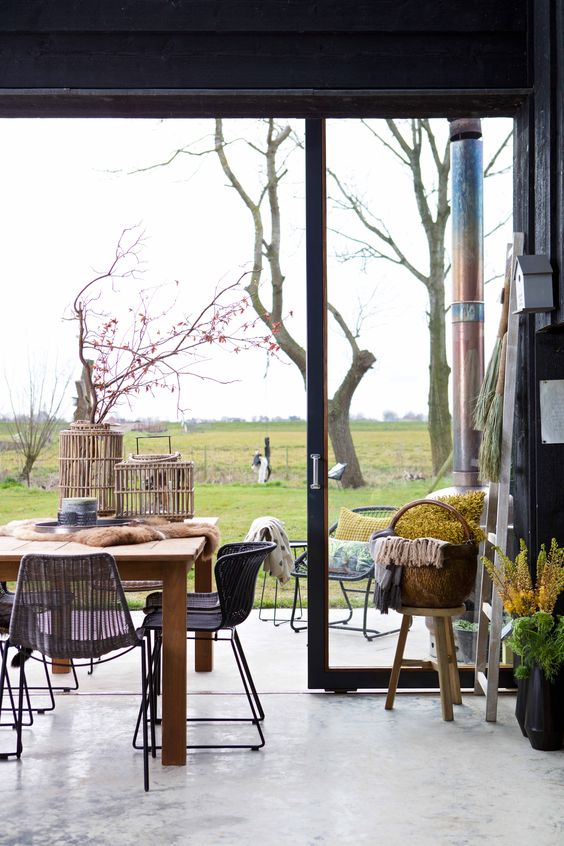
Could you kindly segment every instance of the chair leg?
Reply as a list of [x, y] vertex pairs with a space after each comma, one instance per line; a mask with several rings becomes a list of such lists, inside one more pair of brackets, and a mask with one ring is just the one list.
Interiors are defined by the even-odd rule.
[[19, 760], [23, 749], [22, 736], [23, 712], [23, 703], [25, 683], [25, 662], [22, 661], [19, 668], [19, 680], [18, 701], [17, 720], [16, 725], [17, 739], [16, 756]]
[[[8, 642], [4, 642], [1, 647], [1, 652], [2, 658], [0, 666], [0, 715], [2, 712], [4, 697], [4, 691], [6, 686], [8, 688], [11, 705], [12, 717], [12, 722], [2, 725], [8, 725], [12, 728], [16, 728], [17, 724], [17, 714], [11, 688], [8, 677], [7, 666]], [[17, 755], [16, 751], [11, 752], [0, 752], [0, 759], [5, 759]]]
[[407, 637], [411, 624], [412, 618], [408, 615], [404, 615], [401, 624], [394, 661], [391, 673], [389, 685], [385, 705], [385, 710], [391, 710], [393, 706], [398, 684]]
[[445, 629], [447, 644], [447, 658], [449, 666], [449, 673], [451, 689], [452, 703], [458, 705], [462, 704], [462, 700], [460, 684], [460, 679], [457, 662], [456, 649], [452, 624], [452, 617], [445, 618]]
[[349, 598], [348, 593], [342, 581], [339, 581], [341, 592], [345, 600], [347, 606], [348, 614], [346, 618], [329, 623], [329, 626], [336, 627], [342, 625], [346, 626], [351, 619], [353, 615], [353, 609]]
[[[361, 631], [366, 639], [370, 641], [382, 637], [399, 632], [400, 629], [380, 631], [376, 629], [369, 629], [367, 624], [369, 603], [372, 595], [371, 588], [373, 581], [373, 576], [367, 576], [366, 590], [362, 590], [353, 588], [346, 588], [342, 581], [339, 582], [343, 594], [349, 610], [349, 614], [347, 618], [328, 623], [331, 628], [342, 628], [348, 631]], [[362, 593], [364, 597], [363, 604], [363, 621], [362, 626], [354, 626], [348, 624], [353, 614], [353, 610], [348, 593], [357, 593]]]
[[133, 735], [132, 744], [135, 749], [143, 748], [138, 743], [139, 730], [143, 719], [149, 719], [151, 735], [151, 757], [156, 758], [156, 749], [161, 748], [156, 745], [155, 727], [160, 721], [157, 717], [157, 691], [155, 682], [160, 672], [161, 638], [156, 633], [154, 646], [151, 645], [150, 632], [145, 635], [146, 645], [145, 671], [148, 678], [145, 694], [142, 694], [142, 698]]
[[448, 653], [446, 629], [445, 621], [444, 617], [434, 617], [433, 620], [435, 629], [437, 658], [440, 691], [441, 705], [443, 720], [448, 721], [453, 721], [453, 705], [451, 689], [451, 681], [448, 657]]
[[[307, 623], [300, 626], [295, 625], [296, 619], [301, 619], [303, 615], [303, 612], [301, 596], [300, 577], [296, 576], [295, 579], [294, 595], [291, 615], [290, 620], [290, 625], [293, 631], [298, 632], [307, 629]], [[298, 602], [300, 606], [300, 613], [299, 617], [296, 617], [296, 613]]]
[[[16, 707], [12, 685], [8, 669], [8, 652], [9, 644], [7, 641], [4, 643], [0, 642], [0, 657], [3, 657], [5, 649], [6, 653], [6, 663], [5, 684], [10, 701], [10, 705], [8, 709], [3, 709], [11, 711], [13, 718], [13, 722], [4, 723], [0, 723], [0, 725], [4, 726], [8, 725], [15, 729], [16, 727]], [[34, 709], [32, 707], [29, 691], [34, 689], [28, 686], [24, 676], [24, 686], [26, 706], [26, 713], [28, 716], [25, 722], [21, 721], [24, 727], [29, 727], [33, 725], [34, 721], [33, 712], [35, 710], [39, 713], [39, 709]], [[0, 703], [0, 716], [2, 713], [3, 707]]]
[[[252, 717], [188, 717], [188, 722], [246, 722], [254, 724], [259, 736], [260, 743], [228, 744], [188, 744], [187, 749], [224, 749], [228, 748], [257, 750], [265, 746], [265, 739], [260, 724], [265, 715], [247, 660], [237, 633], [234, 628], [230, 637], [221, 639], [230, 641], [235, 660], [241, 679]], [[142, 722], [149, 723], [151, 732], [151, 748], [154, 756], [154, 750], [163, 748], [155, 743], [154, 726], [160, 722], [157, 716], [155, 685], [152, 690], [146, 693], [144, 699], [147, 704], [147, 708], [144, 713], [142, 701], [139, 711], [132, 741], [134, 748], [139, 749], [138, 735]], [[147, 663], [147, 674], [151, 674], [151, 663], [154, 680], [160, 665], [161, 639], [159, 632], [155, 637], [155, 645], [150, 659]]]
[[[265, 713], [256, 688], [240, 639], [236, 630], [233, 631], [233, 641], [236, 648], [251, 692], [253, 697], [259, 721], [263, 721], [265, 717]], [[244, 679], [242, 675], [244, 685], [245, 683]]]
[[150, 672], [147, 667], [145, 647], [144, 641], [140, 644], [141, 654], [141, 674], [142, 678], [141, 707], [143, 730], [143, 759], [144, 781], [144, 790], [149, 792], [149, 752], [148, 731], [147, 708], [147, 700], [152, 698], [151, 681]]

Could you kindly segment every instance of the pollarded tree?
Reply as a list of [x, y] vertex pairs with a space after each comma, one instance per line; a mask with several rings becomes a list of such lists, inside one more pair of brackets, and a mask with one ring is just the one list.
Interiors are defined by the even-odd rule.
[[8, 386], [13, 415], [12, 421], [7, 426], [13, 441], [15, 450], [19, 453], [23, 461], [20, 477], [29, 487], [32, 469], [43, 451], [49, 446], [60, 422], [59, 414], [70, 380], [61, 376], [56, 364], [49, 373], [46, 365], [37, 367], [29, 363], [27, 385], [16, 397], [9, 385]]
[[[286, 278], [282, 269], [282, 252], [280, 194], [280, 186], [287, 173], [287, 160], [294, 150], [302, 145], [289, 124], [282, 126], [272, 118], [261, 121], [265, 129], [263, 142], [256, 144], [250, 139], [239, 139], [256, 158], [253, 168], [259, 179], [258, 187], [250, 188], [249, 164], [233, 164], [229, 141], [225, 140], [223, 120], [216, 118], [213, 144], [205, 150], [193, 143], [174, 151], [166, 162], [141, 169], [145, 170], [168, 165], [182, 155], [195, 156], [216, 155], [230, 187], [234, 189], [249, 213], [252, 222], [253, 242], [252, 268], [249, 274], [246, 289], [254, 311], [269, 330], [275, 332], [276, 344], [300, 372], [305, 387], [306, 373], [306, 351], [289, 328], [289, 319], [293, 311], [293, 306], [284, 295]], [[329, 433], [336, 460], [348, 465], [342, 481], [344, 487], [359, 487], [365, 484], [350, 431], [350, 409], [353, 396], [363, 377], [372, 367], [376, 359], [372, 352], [361, 348], [359, 341], [361, 321], [350, 324], [335, 304], [328, 304], [328, 310], [347, 342], [350, 353], [348, 368], [338, 387], [329, 401], [328, 415]], [[244, 180], [236, 172], [244, 169], [246, 175]]]
[[[386, 260], [404, 269], [425, 287], [428, 301], [429, 363], [428, 422], [433, 472], [438, 473], [452, 451], [451, 416], [449, 406], [449, 384], [450, 368], [447, 360], [445, 308], [445, 284], [450, 268], [445, 245], [450, 214], [449, 189], [450, 157], [448, 132], [444, 141], [428, 119], [414, 119], [403, 121], [389, 120], [361, 121], [378, 146], [378, 155], [389, 154], [405, 167], [411, 178], [413, 199], [426, 242], [426, 252], [414, 256], [409, 244], [403, 244], [399, 235], [392, 234], [378, 211], [332, 171], [331, 176], [338, 190], [337, 204], [342, 210], [353, 213], [364, 234], [357, 237], [343, 233], [353, 245], [346, 258]], [[507, 136], [484, 169], [485, 178], [504, 171], [495, 169], [499, 156], [510, 140]]]
[[[285, 304], [284, 295], [285, 277], [282, 270], [281, 219], [279, 186], [287, 172], [286, 159], [297, 143], [290, 125], [280, 126], [271, 118], [264, 121], [265, 136], [263, 146], [248, 143], [264, 163], [263, 179], [256, 196], [252, 196], [236, 173], [229, 156], [222, 119], [215, 120], [214, 150], [231, 187], [235, 190], [250, 213], [254, 230], [253, 251], [253, 265], [247, 289], [253, 308], [268, 328], [276, 327], [276, 340], [280, 348], [297, 367], [305, 384], [306, 374], [306, 354], [303, 347], [290, 332], [285, 314], [292, 312]], [[371, 351], [359, 347], [359, 328], [351, 328], [340, 310], [328, 302], [328, 310], [348, 343], [350, 354], [348, 369], [328, 404], [328, 420], [329, 434], [336, 460], [348, 465], [342, 481], [345, 487], [359, 487], [365, 484], [350, 430], [350, 409], [353, 396], [363, 377], [372, 367], [376, 359]], [[264, 294], [265, 260], [268, 268], [268, 294]]]

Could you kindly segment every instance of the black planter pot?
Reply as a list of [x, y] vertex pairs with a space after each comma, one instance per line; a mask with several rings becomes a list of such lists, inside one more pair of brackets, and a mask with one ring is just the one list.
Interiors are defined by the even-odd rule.
[[562, 708], [561, 685], [549, 683], [539, 666], [533, 666], [528, 681], [528, 685], [525, 724], [526, 733], [533, 748], [544, 751], [553, 751], [561, 748], [564, 740], [564, 716]]
[[528, 736], [525, 726], [525, 722], [527, 707], [527, 700], [529, 679], [516, 679], [517, 687], [517, 693], [515, 711], [515, 716], [524, 737]]

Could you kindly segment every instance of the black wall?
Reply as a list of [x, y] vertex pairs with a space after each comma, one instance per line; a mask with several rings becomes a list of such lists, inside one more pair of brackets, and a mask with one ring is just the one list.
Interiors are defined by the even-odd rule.
[[[302, 116], [391, 114], [397, 107], [393, 97], [384, 97], [384, 111], [374, 93], [385, 91], [418, 92], [410, 101], [419, 114], [436, 113], [427, 93], [446, 89], [453, 108], [466, 98], [465, 114], [484, 111], [475, 92], [504, 92], [504, 98], [489, 97], [489, 109], [506, 114], [516, 108], [516, 92], [531, 85], [527, 56], [527, 3], [489, 0], [426, 2], [419, 0], [318, 0], [133, 0], [117, 3], [113, 0], [20, 0], [3, 6], [0, 24], [0, 114], [20, 114], [31, 108], [44, 115], [46, 108], [63, 113], [162, 115], [260, 115], [269, 114]], [[25, 96], [10, 89], [27, 89]], [[161, 97], [142, 96], [157, 91]], [[129, 98], [119, 94], [129, 88]]]
[[527, 539], [532, 550], [555, 534], [564, 543], [564, 445], [541, 444], [538, 405], [538, 379], [564, 377], [564, 349], [561, 325], [564, 321], [564, 288], [561, 275], [564, 225], [562, 156], [564, 81], [564, 0], [435, 0], [205, 0], [21, 0], [2, 4], [0, 19], [0, 115], [5, 116], [236, 116], [349, 117], [415, 115], [459, 116], [514, 115], [516, 119], [515, 228], [526, 233], [526, 252], [547, 253], [553, 263], [557, 308], [551, 315], [522, 318], [516, 415], [514, 475], [516, 533]]

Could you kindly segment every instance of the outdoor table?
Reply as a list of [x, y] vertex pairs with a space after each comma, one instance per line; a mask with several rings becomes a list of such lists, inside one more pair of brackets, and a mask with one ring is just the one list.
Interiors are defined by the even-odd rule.
[[[27, 541], [9, 537], [0, 537], [0, 581], [16, 581], [21, 557], [26, 554], [91, 554], [95, 552], [107, 552], [115, 557], [122, 580], [163, 580], [163, 639], [162, 692], [162, 765], [186, 765], [187, 674], [186, 669], [187, 644], [186, 629], [186, 579], [188, 571], [195, 565], [195, 590], [208, 592], [212, 587], [211, 557], [203, 556], [205, 537], [197, 537], [153, 541], [146, 543], [99, 548], [66, 541]], [[213, 669], [213, 641], [209, 638], [196, 641], [195, 669], [205, 673]]]

